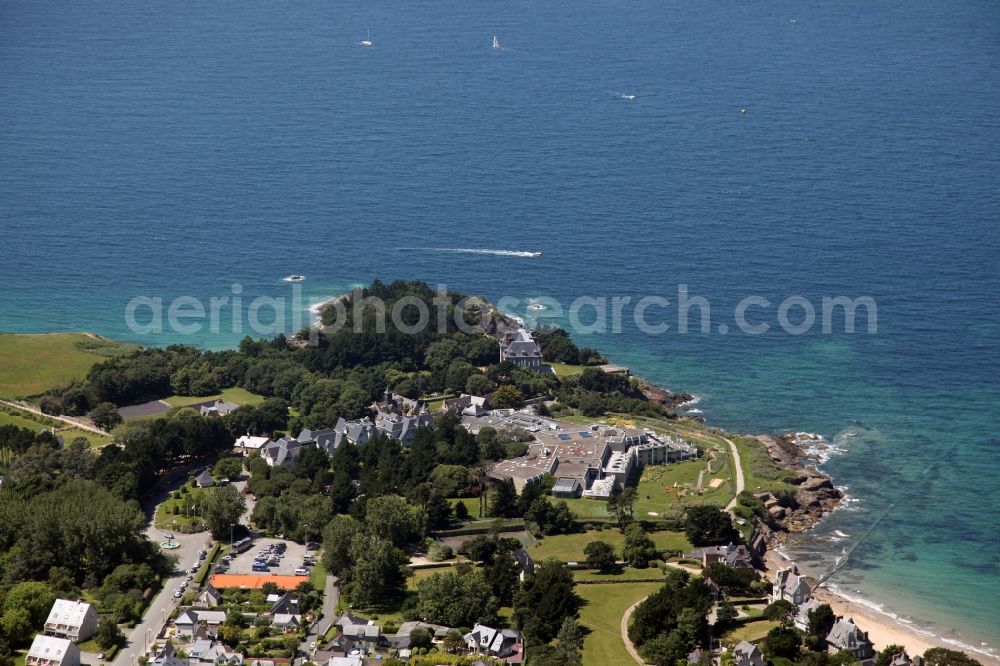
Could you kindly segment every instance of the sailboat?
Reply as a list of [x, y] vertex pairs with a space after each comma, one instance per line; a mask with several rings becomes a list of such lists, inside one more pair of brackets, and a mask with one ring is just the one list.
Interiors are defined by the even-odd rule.
[[496, 35], [493, 36], [492, 48], [494, 49], [498, 49], [502, 48], [498, 40]]
[[367, 39], [360, 41], [360, 45], [364, 47], [371, 47], [373, 46], [373, 42], [371, 41], [370, 30], [369, 28], [367, 34]]

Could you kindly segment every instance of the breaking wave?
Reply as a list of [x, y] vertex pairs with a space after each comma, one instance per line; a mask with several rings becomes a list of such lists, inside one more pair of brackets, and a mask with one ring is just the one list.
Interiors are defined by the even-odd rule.
[[425, 251], [476, 254], [499, 256], [518, 257], [532, 258], [541, 256], [542, 252], [532, 251], [523, 251], [499, 249], [477, 248], [444, 248], [422, 247], [420, 248], [397, 248], [400, 250], [408, 250], [408, 249]]

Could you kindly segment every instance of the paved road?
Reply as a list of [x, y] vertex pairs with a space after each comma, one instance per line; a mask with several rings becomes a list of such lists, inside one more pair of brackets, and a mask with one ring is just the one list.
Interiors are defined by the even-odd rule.
[[[175, 572], [164, 582], [164, 586], [148, 607], [141, 623], [125, 634], [129, 642], [119, 653], [113, 662], [113, 666], [133, 666], [137, 659], [160, 632], [177, 603], [172, 594], [185, 578], [190, 568], [199, 561], [198, 551], [211, 542], [208, 532], [194, 534], [174, 533], [174, 540], [180, 544], [180, 548], [169, 552], [177, 557], [178, 561]], [[143, 509], [149, 521], [145, 534], [154, 543], [160, 544], [166, 541], [166, 531], [152, 527], [156, 507], [185, 482], [191, 470], [205, 463], [196, 463], [172, 473], [159, 482], [151, 495], [143, 503]]]
[[[328, 575], [326, 581], [324, 592], [324, 600], [322, 606], [322, 616], [314, 623], [300, 648], [300, 654], [304, 657], [310, 657], [315, 653], [309, 649], [312, 642], [316, 642], [320, 646], [322, 638], [336, 620], [335, 610], [340, 598], [339, 580], [336, 576]], [[322, 562], [316, 565], [322, 567]]]
[[71, 417], [57, 416], [46, 414], [40, 410], [26, 403], [16, 402], [0, 399], [0, 404], [4, 405], [50, 419], [62, 422], [98, 435], [107, 436], [110, 434], [80, 419], [76, 419]]
[[735, 483], [736, 487], [734, 497], [726, 507], [726, 511], [731, 511], [737, 506], [737, 497], [744, 489], [745, 485], [744, 478], [740, 456], [737, 448], [731, 440], [723, 437], [722, 439], [727, 443], [730, 448], [733, 458], [735, 477]]
[[637, 663], [645, 665], [645, 662], [639, 654], [634, 645], [628, 636], [628, 623], [631, 616], [638, 605], [646, 600], [646, 596], [635, 603], [627, 609], [622, 618], [620, 624], [620, 632], [626, 648], [629, 653]]
[[[182, 546], [171, 552], [177, 556], [178, 564], [175, 573], [165, 582], [163, 587], [150, 604], [141, 623], [128, 633], [128, 645], [120, 651], [113, 663], [114, 666], [133, 666], [140, 655], [144, 654], [147, 645], [151, 643], [160, 632], [177, 603], [173, 596], [174, 592], [185, 578], [189, 569], [199, 561], [198, 550], [210, 543], [210, 536], [206, 533], [188, 535], [175, 533], [175, 540]], [[145, 534], [155, 543], [163, 543], [166, 532], [150, 527]]]

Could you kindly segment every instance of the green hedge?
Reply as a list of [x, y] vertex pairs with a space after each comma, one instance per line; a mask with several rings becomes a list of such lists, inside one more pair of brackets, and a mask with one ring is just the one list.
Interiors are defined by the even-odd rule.
[[199, 587], [203, 585], [205, 580], [208, 576], [214, 562], [219, 553], [221, 547], [219, 543], [215, 543], [207, 556], [203, 565], [193, 580], [194, 584]]

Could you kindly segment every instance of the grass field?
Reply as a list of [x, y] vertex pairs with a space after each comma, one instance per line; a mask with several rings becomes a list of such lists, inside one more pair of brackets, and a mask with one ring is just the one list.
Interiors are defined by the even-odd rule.
[[0, 425], [10, 425], [31, 430], [36, 433], [49, 428], [55, 428], [57, 435], [63, 437], [65, 444], [69, 444], [79, 437], [86, 438], [92, 447], [102, 446], [110, 442], [110, 438], [74, 427], [33, 414], [26, 412], [19, 412], [15, 409], [4, 406], [0, 410]]
[[[189, 511], [194, 499], [199, 495], [205, 493], [207, 489], [197, 488], [189, 489], [190, 494], [183, 495], [181, 499], [168, 499], [157, 507], [154, 520], [154, 525], [157, 529], [174, 530], [180, 531], [184, 525], [204, 525], [204, 517], [192, 515], [186, 515], [185, 510]], [[173, 511], [174, 507], [178, 508], [179, 513], [175, 515]]]
[[0, 425], [13, 425], [20, 428], [25, 428], [35, 432], [39, 432], [51, 426], [10, 412], [5, 409], [0, 411]]
[[749, 641], [756, 641], [764, 638], [771, 629], [779, 625], [777, 621], [761, 620], [756, 620], [747, 623], [723, 634], [719, 639], [725, 644], [730, 645], [734, 645], [744, 640]]
[[770, 457], [763, 445], [754, 440], [749, 440], [733, 435], [730, 440], [736, 445], [740, 455], [743, 469], [746, 489], [752, 492], [790, 490], [794, 491], [795, 487], [782, 481], [790, 472], [777, 466]]
[[325, 590], [325, 587], [328, 573], [325, 567], [321, 564], [313, 567], [310, 576], [310, 581], [314, 589], [321, 591]]
[[183, 406], [215, 400], [220, 398], [224, 400], [241, 406], [245, 405], [256, 406], [262, 403], [265, 399], [265, 397], [250, 392], [242, 388], [235, 387], [222, 390], [219, 394], [208, 396], [183, 396], [175, 395], [164, 399], [163, 401], [175, 407]]
[[577, 585], [574, 590], [584, 599], [584, 605], [580, 611], [580, 624], [590, 631], [585, 638], [583, 649], [583, 666], [629, 665], [635, 663], [626, 649], [621, 635], [620, 624], [625, 611], [633, 604], [663, 587], [658, 583], [622, 583], [605, 585]]
[[115, 342], [82, 333], [37, 335], [0, 334], [0, 396], [7, 398], [22, 398], [36, 395], [84, 376], [95, 363], [135, 350], [135, 345]]
[[[536, 545], [527, 550], [537, 562], [549, 557], [554, 557], [565, 562], [581, 562], [585, 561], [584, 548], [592, 541], [603, 541], [613, 546], [619, 555], [625, 539], [618, 529], [611, 528], [600, 531], [591, 531], [582, 533], [550, 536], [544, 538]], [[650, 532], [650, 536], [659, 550], [686, 551], [692, 548], [684, 534], [679, 532]]]
[[[702, 504], [717, 504], [724, 507], [733, 496], [729, 479], [729, 465], [725, 465], [720, 469], [716, 462], [717, 474], [709, 474], [706, 460], [700, 459], [665, 465], [650, 466], [644, 469], [637, 488], [638, 500], [635, 506], [635, 514], [637, 518], [644, 519], [655, 518], [652, 514], [675, 513], [687, 506]], [[702, 482], [703, 486], [701, 494], [684, 490], [686, 483], [693, 487], [697, 484], [701, 471], [705, 472]], [[717, 478], [724, 482], [716, 488], [710, 488], [710, 482]]]
[[551, 366], [553, 370], [558, 377], [567, 377], [581, 374], [586, 366], [552, 362], [551, 363], [547, 363], [547, 365]]
[[625, 567], [618, 571], [611, 573], [604, 574], [591, 570], [577, 570], [573, 571], [574, 580], [578, 582], [599, 582], [603, 583], [624, 582], [630, 582], [646, 580], [661, 580], [665, 578], [659, 567], [651, 566], [645, 569], [637, 569], [629, 567]]

